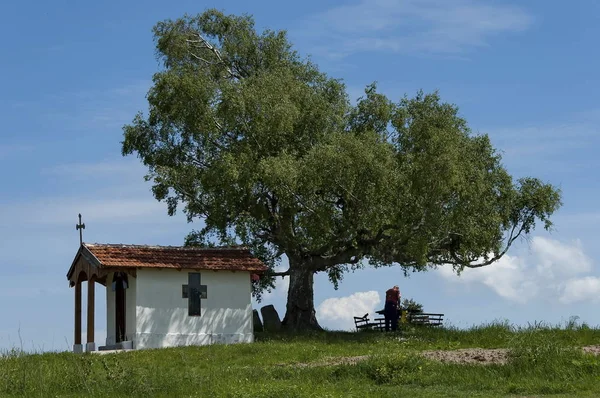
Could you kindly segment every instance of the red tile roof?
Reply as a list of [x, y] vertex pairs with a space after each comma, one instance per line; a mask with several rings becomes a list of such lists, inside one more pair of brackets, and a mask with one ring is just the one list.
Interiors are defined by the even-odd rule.
[[264, 271], [268, 268], [259, 260], [251, 255], [250, 251], [245, 248], [206, 248], [163, 246], [130, 245], [118, 244], [96, 244], [84, 243], [85, 248], [97, 259], [101, 266], [108, 267], [141, 268], [161, 268], [192, 269], [246, 271], [257, 272]]

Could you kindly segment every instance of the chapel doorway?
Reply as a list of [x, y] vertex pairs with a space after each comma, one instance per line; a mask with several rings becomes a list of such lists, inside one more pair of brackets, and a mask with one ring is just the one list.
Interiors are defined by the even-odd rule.
[[126, 340], [126, 291], [128, 284], [127, 274], [123, 272], [118, 272], [114, 274], [113, 283], [115, 293], [115, 310], [116, 344]]

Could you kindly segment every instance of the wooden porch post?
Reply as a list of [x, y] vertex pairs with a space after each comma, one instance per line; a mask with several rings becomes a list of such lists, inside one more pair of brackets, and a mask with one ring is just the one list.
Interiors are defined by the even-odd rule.
[[95, 304], [95, 276], [91, 276], [88, 280], [87, 293], [88, 293], [87, 300], [87, 343], [94, 343], [94, 332], [95, 324], [94, 326]]
[[78, 278], [74, 288], [75, 294], [75, 310], [74, 323], [75, 321], [74, 330], [74, 345], [81, 345], [81, 326], [82, 322], [81, 317], [81, 282]]

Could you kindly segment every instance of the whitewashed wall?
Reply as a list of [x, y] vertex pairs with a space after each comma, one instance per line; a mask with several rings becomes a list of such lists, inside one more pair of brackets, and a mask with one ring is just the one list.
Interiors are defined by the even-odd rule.
[[[136, 333], [134, 337], [134, 349], [155, 348], [188, 345], [202, 345], [220, 343], [252, 342], [254, 338], [253, 331], [250, 276], [248, 272], [176, 270], [138, 269], [136, 281], [136, 306]], [[207, 299], [201, 299], [201, 316], [188, 316], [188, 299], [182, 298], [182, 285], [188, 284], [188, 272], [201, 272], [201, 284], [207, 286]]]
[[[126, 340], [131, 340], [135, 337], [136, 327], [136, 300], [137, 282], [136, 278], [131, 275], [128, 275], [128, 287], [125, 294], [126, 318], [125, 322]], [[107, 277], [106, 296], [106, 308], [107, 322], [106, 320], [107, 330], [106, 345], [112, 345], [116, 343], [116, 316], [115, 299], [116, 293], [112, 289], [113, 273]]]

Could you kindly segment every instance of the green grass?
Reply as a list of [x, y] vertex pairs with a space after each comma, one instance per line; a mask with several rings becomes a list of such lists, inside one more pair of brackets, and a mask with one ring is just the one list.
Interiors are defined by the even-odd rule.
[[[329, 332], [294, 334], [260, 334], [254, 344], [209, 346], [137, 351], [106, 355], [61, 353], [27, 354], [14, 350], [0, 356], [0, 396], [74, 396], [272, 397], [390, 397], [394, 396], [427, 397], [456, 397], [535, 396], [551, 394], [555, 396], [600, 396], [600, 357], [584, 354], [578, 347], [600, 343], [600, 329], [570, 324], [561, 328], [538, 324], [525, 328], [516, 328], [504, 323], [494, 323], [466, 330], [417, 328], [404, 331], [401, 335], [372, 332], [353, 333]], [[446, 364], [424, 359], [418, 352], [433, 349], [450, 350], [470, 347], [493, 348], [508, 348], [510, 360], [506, 365], [470, 365]], [[302, 366], [305, 364], [331, 362], [332, 358], [364, 356], [369, 358], [352, 365]]]

